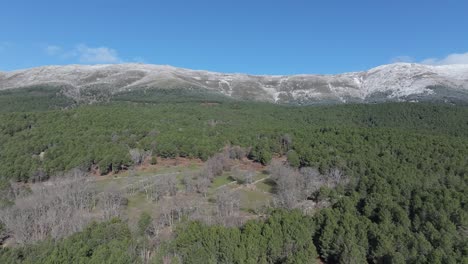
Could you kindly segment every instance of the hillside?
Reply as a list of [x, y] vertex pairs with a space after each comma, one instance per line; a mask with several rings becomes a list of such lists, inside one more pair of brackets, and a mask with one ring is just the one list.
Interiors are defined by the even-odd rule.
[[225, 263], [387, 263], [462, 263], [466, 257], [468, 138], [468, 108], [465, 104], [466, 82], [465, 66], [433, 67], [410, 64], [396, 64], [376, 68], [364, 73], [353, 73], [334, 76], [257, 76], [220, 74], [149, 65], [124, 65], [48, 67], [3, 74], [0, 95], [0, 241], [5, 248], [0, 249], [0, 262], [5, 263]]
[[148, 99], [152, 95], [157, 98], [158, 90], [180, 90], [234, 99], [282, 103], [305, 104], [318, 104], [356, 102], [417, 101], [436, 101], [458, 103], [468, 101], [468, 65], [431, 66], [419, 64], [399, 63], [376, 67], [367, 71], [328, 75], [314, 75], [310, 74], [283, 76], [232, 74], [192, 70], [167, 66], [140, 64], [95, 65], [94, 66], [80, 65], [50, 66], [0, 73], [0, 90], [10, 93], [19, 92], [14, 90], [28, 88], [33, 92], [38, 87], [46, 87], [55, 91], [50, 96], [64, 97], [79, 103], [107, 101], [130, 95]]
[[174, 101], [150, 103], [130, 101], [78, 106], [70, 109], [29, 112], [0, 112], [0, 239], [5, 241], [7, 247], [0, 249], [0, 262], [5, 263], [191, 263], [308, 263], [314, 262], [340, 263], [462, 263], [466, 259], [468, 138], [468, 107], [443, 104], [408, 103], [352, 104], [320, 106], [292, 106], [228, 100], [206, 102], [167, 96]]

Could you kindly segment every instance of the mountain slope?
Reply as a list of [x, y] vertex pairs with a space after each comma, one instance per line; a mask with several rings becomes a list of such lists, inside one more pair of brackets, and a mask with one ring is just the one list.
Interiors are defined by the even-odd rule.
[[322, 103], [433, 100], [468, 102], [468, 65], [433, 66], [404, 63], [398, 63], [378, 67], [362, 72], [356, 72], [333, 75], [301, 75], [281, 76], [229, 74], [205, 71], [198, 71], [168, 66], [136, 64], [96, 65], [92, 66], [84, 65], [48, 66], [16, 71], [0, 73], [0, 90], [41, 86], [59, 88], [62, 94], [77, 101], [88, 102], [106, 100], [120, 94], [158, 89], [180, 89], [214, 93], [237, 99], [243, 99], [281, 103]]

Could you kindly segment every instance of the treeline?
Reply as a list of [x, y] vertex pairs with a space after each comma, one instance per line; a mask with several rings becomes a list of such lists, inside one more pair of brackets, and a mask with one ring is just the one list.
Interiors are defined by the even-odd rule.
[[72, 99], [65, 96], [59, 87], [35, 86], [27, 88], [0, 90], [0, 112], [22, 112], [43, 111], [67, 108], [76, 105], [76, 102]]
[[[273, 180], [276, 184], [275, 199], [279, 200], [276, 206], [287, 208], [289, 211], [274, 211], [266, 221], [252, 221], [239, 228], [231, 228], [193, 223], [180, 227], [176, 231], [176, 237], [167, 252], [182, 259], [184, 263], [203, 263], [202, 258], [211, 263], [314, 263], [318, 257], [326, 263], [464, 263], [468, 255], [467, 225], [468, 223], [466, 202], [468, 198], [466, 183], [466, 165], [462, 165], [460, 172], [433, 172], [426, 170], [426, 174], [420, 174], [410, 170], [408, 173], [394, 174], [390, 171], [378, 170], [359, 176], [350, 177], [335, 169], [330, 170], [327, 175], [322, 175], [314, 169], [304, 167], [299, 170], [286, 166], [273, 163], [268, 169]], [[304, 203], [314, 209], [309, 216], [305, 216], [294, 207], [304, 210]]]
[[[141, 214], [136, 232], [131, 232], [125, 223], [116, 219], [99, 224], [94, 223], [84, 230], [69, 237], [57, 240], [46, 240], [36, 244], [15, 248], [5, 248], [0, 251], [0, 263], [7, 263], [319, 263], [323, 262], [328, 263], [465, 263], [467, 251], [466, 239], [462, 233], [451, 237], [445, 232], [453, 228], [449, 225], [440, 230], [428, 223], [421, 229], [410, 230], [415, 227], [398, 208], [381, 210], [383, 221], [377, 224], [374, 219], [365, 216], [354, 206], [356, 196], [342, 198], [332, 208], [324, 209], [314, 216], [306, 216], [298, 210], [276, 210], [265, 220], [252, 220], [240, 227], [228, 227], [204, 224], [199, 222], [183, 222], [176, 227], [174, 239], [159, 245], [155, 252], [151, 236], [157, 240], [163, 234], [155, 234], [151, 229], [151, 217], [146, 214]], [[393, 214], [401, 214], [390, 220]]]
[[[304, 216], [298, 210], [290, 213], [284, 211], [276, 211], [266, 222], [256, 221], [250, 221], [241, 228], [229, 228], [218, 226], [208, 226], [195, 222], [187, 222], [180, 225], [177, 230], [177, 238], [160, 247], [160, 251], [153, 255], [149, 262], [154, 263], [312, 263], [318, 260], [317, 252], [311, 237], [315, 230], [315, 224], [313, 220]], [[143, 263], [142, 249], [148, 246], [144, 238], [149, 219], [144, 213], [140, 219], [138, 233], [132, 233], [125, 223], [117, 219], [98, 224], [93, 223], [84, 230], [69, 237], [55, 241], [47, 240], [38, 244], [15, 248], [8, 248], [0, 250], [0, 263]]]
[[94, 263], [98, 264], [103, 263], [121, 264], [134, 263], [141, 263], [138, 256], [134, 250], [132, 253], [132, 242], [134, 242], [131, 232], [126, 223], [118, 219], [114, 219], [100, 224], [92, 223], [83, 231], [74, 234], [67, 238], [59, 240], [47, 240], [40, 243], [19, 248], [6, 248], [0, 250], [0, 263]]
[[[466, 146], [468, 131], [468, 109], [463, 107], [415, 104], [347, 105], [320, 107], [291, 107], [266, 104], [225, 102], [217, 104], [183, 103], [177, 104], [145, 104], [125, 103], [79, 107], [75, 109], [40, 112], [0, 113], [0, 178], [5, 179], [14, 179], [22, 181], [41, 180], [57, 173], [79, 167], [85, 170], [95, 169], [102, 174], [127, 168], [153, 156], [201, 158], [205, 160], [226, 145], [237, 145], [250, 148], [249, 157], [265, 164], [275, 155], [282, 155], [293, 149], [298, 157], [301, 166], [319, 167], [323, 170], [338, 166], [349, 167], [358, 166], [364, 169], [366, 161], [372, 162], [376, 159], [386, 159], [390, 162], [419, 164], [427, 151], [431, 151], [438, 163], [446, 161], [463, 162], [460, 158], [466, 156]], [[141, 157], [135, 158], [135, 152]]]
[[[319, 258], [328, 263], [464, 263], [468, 254], [467, 228], [468, 224], [468, 177], [468, 108], [442, 105], [408, 104], [348, 105], [317, 107], [293, 107], [251, 103], [226, 102], [215, 104], [186, 103], [174, 104], [142, 104], [125, 103], [79, 107], [71, 110], [34, 113], [0, 113], [0, 171], [2, 179], [14, 179], [24, 181], [40, 181], [59, 172], [78, 167], [103, 173], [122, 170], [154, 157], [197, 157], [206, 160], [227, 145], [244, 147], [241, 154], [268, 165], [273, 155], [287, 155], [289, 166], [270, 165], [271, 178], [275, 183], [276, 206], [285, 208], [289, 211], [274, 211], [266, 221], [252, 221], [241, 227], [225, 227], [191, 222], [179, 225], [173, 241], [158, 247], [151, 261], [158, 262], [179, 260], [185, 263], [223, 263], [311, 263]], [[57, 252], [72, 261], [81, 252], [89, 258], [96, 256], [81, 239], [88, 239], [83, 232], [76, 235], [74, 242], [43, 244], [24, 249], [1, 250], [6, 263], [43, 257], [46, 264], [47, 255], [34, 256], [41, 246], [47, 247], [43, 252]], [[131, 235], [123, 239], [128, 242], [104, 240], [107, 254], [115, 247], [126, 261], [134, 262], [133, 240], [142, 240]], [[291, 209], [306, 203], [327, 205], [305, 216]], [[224, 169], [221, 157], [215, 155], [207, 164], [213, 174]], [[184, 181], [186, 189], [203, 186], [203, 177], [187, 177]], [[222, 210], [227, 199], [219, 199], [219, 206]], [[242, 174], [239, 181], [250, 180]], [[159, 190], [155, 189], [154, 197], [158, 197]], [[125, 231], [125, 225], [118, 225]], [[61, 244], [71, 248], [61, 248]]]

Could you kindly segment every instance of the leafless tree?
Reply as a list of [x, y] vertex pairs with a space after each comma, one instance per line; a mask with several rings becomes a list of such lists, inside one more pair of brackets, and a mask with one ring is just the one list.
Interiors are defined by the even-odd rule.
[[240, 213], [240, 196], [238, 192], [233, 192], [224, 188], [219, 190], [216, 197], [216, 223], [226, 226], [239, 226], [242, 222], [242, 218], [239, 213]]
[[134, 164], [141, 164], [142, 160], [142, 151], [139, 149], [130, 149], [129, 152], [131, 158]]
[[122, 207], [127, 204], [127, 200], [120, 191], [105, 191], [107, 192], [100, 193], [98, 199], [98, 207], [99, 209], [102, 213], [102, 218], [103, 220], [107, 220], [111, 219], [115, 217], [121, 217]]
[[[0, 211], [0, 221], [5, 224], [6, 228], [17, 243], [22, 244], [42, 240], [48, 237], [56, 238], [60, 238], [81, 230], [93, 219], [100, 217], [104, 219], [108, 219], [120, 215], [120, 210], [126, 201], [120, 193], [110, 189], [98, 194], [96, 192], [83, 171], [77, 169], [66, 173], [62, 173], [61, 177], [54, 178], [46, 182], [38, 183], [31, 185], [31, 189], [28, 195], [20, 196], [16, 196], [15, 205]], [[96, 207], [101, 214], [96, 215], [95, 210]]]
[[146, 150], [138, 149], [130, 149], [129, 152], [130, 156], [132, 160], [135, 165], [139, 165], [144, 162], [147, 158], [152, 156], [152, 151], [150, 150], [144, 151]]
[[0, 219], [5, 225], [14, 238], [16, 242], [21, 244], [38, 241], [44, 239], [49, 236], [53, 238], [59, 238], [80, 230], [89, 223], [92, 218], [91, 210], [94, 204], [95, 193], [90, 186], [84, 177], [71, 175], [61, 180], [54, 180], [47, 182], [35, 184], [31, 186], [31, 194], [26, 196], [17, 198], [15, 205], [0, 212]]
[[173, 175], [161, 175], [156, 177], [149, 177], [138, 181], [137, 183], [131, 184], [127, 187], [127, 192], [132, 192], [136, 189], [141, 193], [145, 193], [146, 199], [155, 201], [159, 201], [163, 196], [175, 196], [178, 190], [177, 187], [177, 178]]
[[213, 156], [214, 157], [209, 158], [205, 164], [204, 165], [201, 172], [201, 176], [205, 177], [211, 180], [218, 176], [222, 175], [223, 171], [227, 171], [230, 170], [231, 166], [231, 162], [228, 153], [224, 152], [222, 153], [218, 153]]
[[285, 164], [284, 162], [276, 160], [273, 160], [267, 168], [267, 170], [269, 173], [272, 180], [276, 182], [280, 177], [286, 177], [290, 174], [293, 173], [293, 169]]
[[312, 197], [315, 192], [323, 186], [327, 186], [329, 188], [333, 188], [339, 185], [348, 183], [348, 179], [341, 169], [335, 168], [330, 169], [326, 175], [320, 174], [318, 170], [310, 167], [301, 168], [299, 171], [280, 162], [273, 162], [268, 168], [271, 175], [271, 179], [276, 183], [276, 197], [275, 201], [278, 206], [289, 208], [293, 208], [300, 202]]
[[185, 187], [186, 194], [187, 193], [193, 193], [197, 191], [196, 187], [196, 183], [194, 179], [194, 175], [191, 173], [186, 173], [183, 178], [182, 181], [182, 182]]
[[292, 208], [300, 201], [304, 199], [304, 193], [303, 188], [304, 184], [304, 180], [301, 174], [297, 170], [290, 167], [280, 162], [272, 162], [268, 168], [272, 179], [276, 184], [276, 197], [275, 201], [278, 206], [288, 208]]
[[245, 183], [248, 184], [252, 184], [254, 182], [254, 178], [256, 174], [256, 172], [251, 170], [247, 170], [245, 173]]
[[337, 168], [332, 168], [328, 170], [327, 179], [328, 188], [329, 187], [336, 187], [337, 185], [344, 184], [348, 183], [349, 180], [341, 169]]
[[239, 212], [240, 206], [240, 198], [238, 193], [236, 192], [230, 192], [230, 191], [223, 188], [218, 191], [216, 201], [218, 216], [223, 218], [226, 217], [237, 216]]
[[167, 191], [170, 196], [175, 196], [177, 193], [178, 188], [177, 187], [177, 180], [175, 176], [173, 175], [165, 175], [161, 177], [162, 183], [163, 186], [166, 187]]
[[205, 197], [211, 183], [209, 179], [204, 177], [198, 177], [196, 180], [195, 184], [197, 192], [203, 194]]
[[213, 205], [201, 197], [194, 197], [189, 200], [192, 208], [188, 217], [190, 220], [199, 221], [209, 225], [215, 223], [215, 218], [213, 217], [214, 211]]
[[13, 201], [19, 198], [29, 195], [31, 191], [25, 184], [14, 181], [10, 181], [7, 187], [5, 188], [0, 189], [0, 199], [9, 200]]
[[244, 170], [240, 170], [240, 169], [236, 167], [232, 169], [231, 170], [231, 174], [233, 179], [235, 180], [240, 184], [251, 184], [253, 181], [256, 173], [254, 172], [256, 171]]
[[300, 173], [304, 179], [304, 192], [307, 197], [311, 197], [320, 187], [326, 184], [326, 180], [324, 176], [320, 174], [320, 173], [317, 169], [309, 167], [304, 167], [300, 169]]
[[239, 159], [239, 160], [245, 157], [246, 157], [249, 152], [249, 150], [241, 147], [239, 146], [227, 146], [224, 148], [224, 152], [226, 152], [229, 156], [230, 159]]

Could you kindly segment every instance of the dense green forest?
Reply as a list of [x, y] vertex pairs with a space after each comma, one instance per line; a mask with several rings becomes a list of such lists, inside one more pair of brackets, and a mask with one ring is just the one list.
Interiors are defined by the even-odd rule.
[[43, 111], [56, 109], [60, 109], [74, 105], [75, 105], [75, 101], [67, 97], [62, 94], [59, 88], [38, 86], [40, 87], [31, 87], [19, 89], [9, 89], [0, 91], [0, 112], [15, 112], [38, 111]]
[[38, 112], [0, 113], [0, 177], [28, 181], [38, 175], [48, 175], [78, 167], [89, 169], [94, 165], [98, 166], [102, 174], [123, 169], [133, 164], [128, 150], [151, 151], [153, 155], [164, 157], [188, 157], [206, 159], [228, 144], [252, 148], [252, 158], [264, 163], [268, 162], [272, 154], [281, 155], [291, 148], [299, 154], [301, 165], [318, 166], [323, 170], [338, 164], [353, 173], [365, 169], [369, 170], [373, 163], [392, 162], [404, 163], [409, 166], [418, 166], [430, 152], [440, 167], [446, 162], [461, 163], [466, 155], [466, 140], [468, 133], [467, 108], [461, 107], [409, 104], [353, 105], [317, 107], [302, 107], [280, 106], [256, 103], [225, 102], [221, 103], [164, 103], [153, 104], [119, 103], [80, 107], [72, 109]]
[[[264, 220], [253, 220], [240, 227], [226, 227], [187, 221], [177, 226], [173, 240], [163, 245], [151, 261], [160, 262], [167, 258], [185, 263], [311, 263], [319, 258], [328, 263], [466, 263], [468, 259], [468, 188], [468, 108], [459, 106], [405, 103], [391, 103], [371, 105], [287, 106], [248, 102], [225, 101], [131, 102], [123, 96], [122, 102], [83, 106], [62, 110], [11, 112], [7, 109], [0, 114], [0, 176], [6, 186], [9, 180], [28, 182], [44, 180], [57, 173], [78, 167], [87, 170], [98, 168], [101, 174], [125, 170], [137, 162], [132, 154], [136, 152], [162, 157], [183, 157], [207, 159], [228, 144], [249, 148], [249, 158], [267, 165], [273, 156], [287, 155], [291, 167], [313, 167], [324, 173], [333, 168], [340, 168], [349, 178], [349, 184], [337, 188], [322, 188], [311, 197], [315, 202], [326, 201], [331, 205], [309, 216], [296, 211], [275, 210]], [[142, 243], [140, 235], [130, 233], [125, 223], [116, 220], [95, 225], [62, 241], [47, 241], [23, 248], [1, 250], [0, 257], [1, 263], [72, 263], [128, 263], [142, 261], [132, 249]]]
[[130, 231], [125, 223], [115, 218], [114, 220], [100, 224], [94, 223], [81, 232], [75, 234], [61, 241], [55, 241], [49, 240], [26, 248], [8, 249], [3, 249], [0, 253], [0, 262], [3, 263], [97, 263], [138, 263], [138, 259], [136, 255], [130, 253], [129, 249], [132, 238]]

